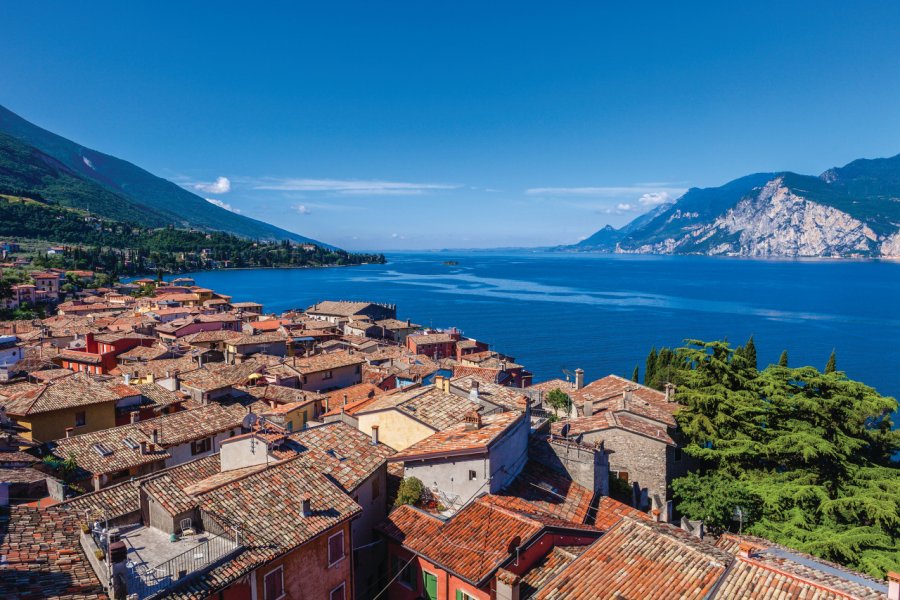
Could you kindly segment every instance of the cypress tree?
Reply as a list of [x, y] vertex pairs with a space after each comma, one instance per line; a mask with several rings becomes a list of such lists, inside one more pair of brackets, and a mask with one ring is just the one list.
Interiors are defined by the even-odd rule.
[[788, 365], [788, 355], [787, 350], [784, 350], [780, 356], [778, 363], [779, 366], [783, 367], [787, 367]]
[[638, 383], [639, 383], [639, 369], [638, 365], [636, 365], [633, 372], [632, 377], [632, 381]]
[[836, 354], [834, 349], [829, 358], [824, 371], [826, 373], [834, 373], [836, 370]]
[[644, 375], [644, 385], [651, 387], [653, 386], [653, 381], [655, 374], [655, 370], [657, 359], [657, 351], [655, 347], [653, 347], [647, 357]]

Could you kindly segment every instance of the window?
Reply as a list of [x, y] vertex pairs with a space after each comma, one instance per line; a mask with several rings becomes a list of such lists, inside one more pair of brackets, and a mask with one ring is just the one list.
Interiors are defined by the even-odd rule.
[[474, 470], [469, 470], [468, 473], [468, 479], [471, 481], [477, 479], [477, 472]]
[[212, 445], [212, 438], [204, 438], [204, 439], [191, 442], [191, 451], [192, 455], [195, 455], [211, 451]]
[[323, 373], [323, 375], [322, 379], [325, 380], [332, 379], [333, 377], [333, 371], [329, 370]]
[[393, 562], [393, 572], [397, 577], [397, 581], [407, 588], [414, 590], [415, 588], [415, 567], [413, 563], [415, 561], [408, 561], [402, 558], [396, 556], [392, 556]]
[[75, 427], [82, 427], [86, 425], [86, 411], [79, 411], [75, 413]]
[[344, 532], [342, 531], [333, 535], [328, 538], [328, 565], [329, 567], [334, 565], [343, 559], [345, 555], [344, 548]]
[[468, 593], [460, 589], [456, 589], [456, 600], [476, 600], [476, 598]]
[[329, 600], [346, 600], [346, 587], [344, 582], [339, 585], [330, 592]]
[[271, 571], [264, 576], [264, 600], [276, 600], [285, 597], [283, 577], [283, 569], [280, 565], [276, 570]]
[[673, 451], [673, 458], [674, 462], [680, 462], [682, 459], [682, 449], [680, 448], [674, 448]]

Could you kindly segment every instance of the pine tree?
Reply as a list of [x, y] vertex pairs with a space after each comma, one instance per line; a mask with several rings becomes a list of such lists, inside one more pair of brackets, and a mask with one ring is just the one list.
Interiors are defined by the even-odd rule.
[[784, 350], [780, 356], [778, 363], [778, 366], [784, 367], [788, 367], [788, 355], [787, 350]]
[[827, 374], [836, 372], [836, 354], [834, 349], [829, 358], [824, 371]]
[[754, 369], [758, 369], [757, 356], [757, 351], [755, 345], [753, 336], [751, 335], [744, 349], [744, 355], [747, 360], [750, 367]]
[[638, 383], [639, 383], [639, 367], [636, 365], [633, 372], [632, 377], [632, 381]]

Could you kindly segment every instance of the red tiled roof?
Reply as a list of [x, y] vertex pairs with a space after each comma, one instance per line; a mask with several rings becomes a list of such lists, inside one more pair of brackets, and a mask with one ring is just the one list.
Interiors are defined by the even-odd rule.
[[67, 599], [104, 599], [108, 597], [80, 546], [80, 532], [79, 515], [54, 507], [43, 510], [19, 506], [5, 509], [0, 514], [0, 528], [4, 532], [0, 539], [0, 554], [4, 558], [0, 573], [0, 597], [11, 600], [41, 600], [50, 598]]
[[588, 521], [591, 511], [591, 505], [594, 494], [591, 490], [571, 481], [568, 477], [562, 475], [535, 461], [530, 461], [511, 484], [500, 492], [494, 495], [495, 501], [512, 509], [534, 513], [542, 513], [566, 521], [582, 524]]
[[700, 599], [710, 593], [728, 565], [734, 560], [732, 556], [670, 525], [625, 517], [553, 579], [534, 597], [538, 600], [590, 600], [603, 599], [642, 600], [648, 598]]
[[638, 519], [651, 520], [650, 515], [628, 505], [607, 496], [602, 496], [597, 507], [594, 523], [599, 529], [608, 530], [626, 516]]
[[450, 520], [445, 522], [407, 505], [396, 508], [378, 528], [408, 549], [437, 564], [476, 585], [483, 581], [511, 556], [515, 556], [515, 548], [526, 543], [548, 527], [561, 528], [584, 532], [595, 531], [593, 528], [533, 514], [526, 514], [506, 508], [489, 496], [482, 496], [455, 514]]
[[478, 428], [470, 428], [469, 423], [459, 423], [448, 428], [437, 432], [426, 438], [415, 443], [394, 455], [391, 461], [405, 461], [440, 456], [468, 454], [475, 452], [486, 452], [491, 444], [525, 417], [524, 414], [517, 411], [510, 411], [479, 418], [483, 424]]

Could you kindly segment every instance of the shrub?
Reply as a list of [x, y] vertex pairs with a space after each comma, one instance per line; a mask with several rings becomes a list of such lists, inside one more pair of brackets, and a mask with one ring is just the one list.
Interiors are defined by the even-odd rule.
[[420, 501], [424, 487], [423, 483], [418, 478], [412, 477], [405, 477], [400, 484], [397, 498], [395, 502], [395, 506], [399, 506], [407, 504], [415, 504]]

